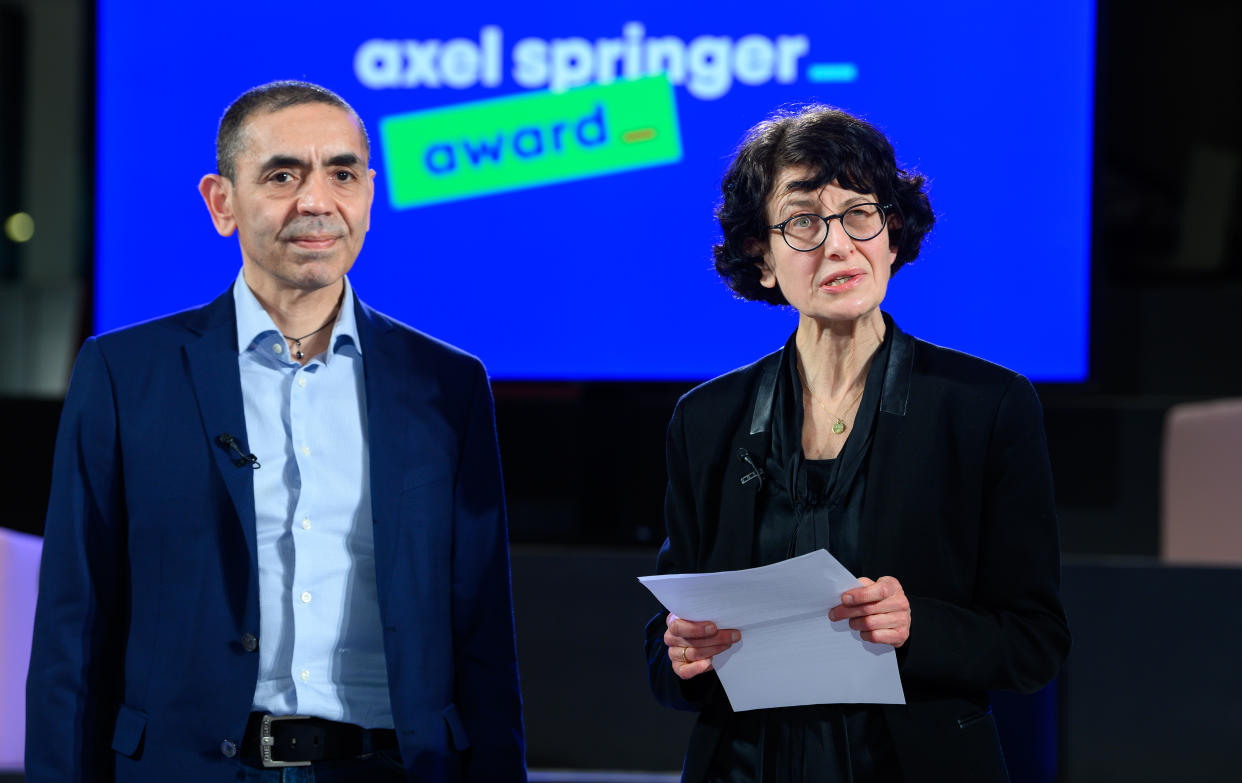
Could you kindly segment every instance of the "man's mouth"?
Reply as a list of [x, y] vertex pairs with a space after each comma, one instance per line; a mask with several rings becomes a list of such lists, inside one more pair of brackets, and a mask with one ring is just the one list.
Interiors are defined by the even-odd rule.
[[300, 246], [314, 248], [320, 248], [327, 247], [334, 243], [338, 237], [334, 235], [304, 235], [294, 237], [289, 241]]

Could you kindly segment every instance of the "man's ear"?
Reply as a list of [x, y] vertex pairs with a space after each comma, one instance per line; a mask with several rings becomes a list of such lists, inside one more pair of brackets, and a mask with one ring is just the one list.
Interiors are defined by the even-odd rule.
[[231, 182], [220, 174], [209, 174], [200, 179], [199, 190], [211, 215], [213, 223], [218, 233], [222, 236], [227, 237], [233, 234], [237, 226], [236, 220], [233, 213], [233, 187]]
[[367, 183], [369, 190], [365, 224], [364, 231], [369, 231], [370, 227], [371, 211], [373, 203], [376, 171], [369, 168], [368, 173]]

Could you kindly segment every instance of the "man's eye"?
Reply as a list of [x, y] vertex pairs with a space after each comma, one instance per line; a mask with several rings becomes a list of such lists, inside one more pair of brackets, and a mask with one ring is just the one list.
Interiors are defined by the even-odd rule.
[[355, 175], [350, 170], [339, 170], [334, 175], [337, 180], [341, 182], [347, 182], [355, 179]]
[[270, 181], [281, 184], [284, 184], [292, 181], [293, 175], [289, 172], [281, 171], [283, 172], [277, 172], [270, 177]]

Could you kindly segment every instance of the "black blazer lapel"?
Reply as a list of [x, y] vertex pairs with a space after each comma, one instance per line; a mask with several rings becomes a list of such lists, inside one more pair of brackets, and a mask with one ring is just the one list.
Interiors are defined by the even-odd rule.
[[219, 440], [220, 435], [233, 436], [242, 452], [249, 453], [238, 361], [236, 319], [231, 289], [198, 311], [186, 325], [196, 336], [187, 342], [184, 349], [209, 451], [214, 455], [214, 461], [235, 508], [248, 549], [251, 573], [257, 572], [255, 517], [252, 470], [250, 466], [236, 464], [239, 455]]
[[[885, 313], [891, 343], [879, 411], [876, 419], [868, 464], [858, 567], [860, 576], [877, 578], [883, 574], [876, 571], [880, 553], [891, 549], [891, 542], [902, 534], [894, 521], [907, 518], [902, 505], [911, 494], [910, 488], [904, 484], [904, 458], [909, 456], [907, 415], [913, 375], [915, 343], [913, 338], [899, 329]], [[902, 491], [894, 491], [894, 485], [900, 486]]]
[[761, 493], [767, 491], [767, 477], [763, 469], [771, 445], [771, 425], [774, 401], [782, 351], [778, 351], [761, 360], [758, 378], [745, 416], [732, 441], [726, 461], [717, 538], [714, 554], [704, 571], [748, 569], [753, 565], [753, 548], [755, 537], [756, 509]]
[[[884, 391], [881, 403], [881, 413], [904, 417], [907, 411], [914, 363], [914, 338], [900, 330], [892, 319], [885, 314], [889, 333], [892, 341], [884, 382]], [[885, 420], [881, 417], [880, 424]]]

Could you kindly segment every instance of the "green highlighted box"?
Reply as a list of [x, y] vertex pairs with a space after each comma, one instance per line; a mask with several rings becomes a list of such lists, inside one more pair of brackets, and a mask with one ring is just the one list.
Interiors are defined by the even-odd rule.
[[683, 157], [673, 89], [666, 76], [662, 75], [584, 87], [562, 92], [541, 91], [385, 117], [379, 125], [390, 203], [394, 209], [410, 208], [678, 162]]

